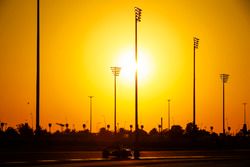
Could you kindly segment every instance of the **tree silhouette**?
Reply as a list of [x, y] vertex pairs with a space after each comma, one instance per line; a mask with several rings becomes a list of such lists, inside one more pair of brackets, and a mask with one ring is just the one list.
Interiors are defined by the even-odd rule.
[[146, 131], [142, 129], [138, 129], [138, 132], [140, 136], [147, 136], [148, 135]]
[[126, 130], [124, 128], [120, 128], [118, 133], [122, 134], [122, 135], [126, 134]]
[[212, 126], [210, 126], [210, 130], [212, 134], [213, 132], [214, 127]]
[[109, 131], [110, 127], [109, 123], [107, 126], [107, 130]]
[[82, 126], [84, 131], [86, 128], [86, 124], [83, 124]]
[[0, 127], [1, 125], [0, 130], [4, 131], [4, 126], [8, 125], [6, 124], [8, 123], [1, 122]]
[[149, 135], [151, 136], [155, 136], [159, 134], [156, 128], [152, 128], [154, 129], [150, 130]]
[[51, 133], [51, 131], [52, 123], [50, 123], [48, 124], [49, 128], [49, 133]]
[[2, 121], [1, 123], [0, 127], [1, 125], [1, 129], [2, 131], [4, 127], [4, 123]]
[[173, 125], [171, 128], [170, 132], [170, 136], [173, 137], [181, 137], [182, 136], [184, 131], [180, 125]]
[[198, 129], [197, 125], [193, 126], [195, 125], [191, 122], [187, 124], [185, 130], [185, 134], [187, 135], [191, 135], [197, 133]]
[[124, 128], [120, 128], [118, 134], [119, 136], [124, 137], [128, 137], [128, 136], [130, 132], [131, 131], [129, 131]]
[[228, 135], [230, 136], [231, 135], [230, 130], [231, 132], [231, 127], [229, 125], [228, 127]]
[[69, 124], [67, 122], [65, 125], [66, 128], [65, 133], [67, 134], [71, 133], [71, 130], [69, 128]]
[[34, 133], [32, 129], [28, 124], [29, 123], [22, 124], [24, 123], [20, 124], [17, 125], [17, 129], [20, 135], [24, 137], [30, 137], [34, 135]]
[[130, 130], [132, 133], [133, 126], [134, 125], [130, 125]]
[[98, 135], [101, 136], [108, 136], [110, 133], [111, 132], [105, 129], [107, 128], [103, 127], [101, 128], [100, 129]]
[[13, 128], [12, 127], [8, 127], [5, 132], [6, 136], [10, 138], [15, 138], [19, 136], [18, 132]]
[[141, 130], [145, 129], [144, 128], [144, 125], [141, 125]]

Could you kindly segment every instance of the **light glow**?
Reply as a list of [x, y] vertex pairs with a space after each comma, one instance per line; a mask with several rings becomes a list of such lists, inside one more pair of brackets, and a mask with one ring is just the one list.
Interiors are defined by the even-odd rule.
[[138, 76], [139, 80], [145, 81], [149, 79], [151, 75], [153, 68], [152, 61], [149, 60], [149, 56], [144, 52], [138, 52], [138, 65], [136, 65], [135, 61], [135, 57], [134, 52], [129, 50], [130, 51], [126, 51], [121, 54], [118, 59], [118, 65], [122, 68], [121, 73], [121, 78], [125, 79], [126, 80], [133, 81], [135, 76], [135, 71], [137, 67], [138, 69]]

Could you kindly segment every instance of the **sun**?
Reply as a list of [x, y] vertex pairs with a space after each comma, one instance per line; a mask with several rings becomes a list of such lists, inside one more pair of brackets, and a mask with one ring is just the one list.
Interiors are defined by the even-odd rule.
[[[120, 77], [126, 80], [133, 81], [135, 77], [135, 72], [137, 65], [136, 67], [135, 59], [135, 55], [133, 51], [134, 50], [127, 50], [129, 51], [122, 52], [118, 58], [118, 64], [121, 68]], [[138, 77], [139, 81], [146, 81], [149, 77], [152, 71], [152, 61], [150, 61], [149, 55], [142, 51], [138, 51]]]

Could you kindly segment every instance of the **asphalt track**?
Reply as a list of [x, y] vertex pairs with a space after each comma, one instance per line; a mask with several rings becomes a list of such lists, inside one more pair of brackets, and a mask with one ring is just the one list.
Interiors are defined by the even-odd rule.
[[0, 155], [0, 166], [23, 166], [46, 167], [69, 167], [106, 166], [144, 166], [161, 167], [165, 166], [172, 167], [192, 167], [190, 166], [198, 167], [202, 166], [206, 167], [229, 166], [229, 167], [234, 166], [241, 167], [246, 166], [250, 166], [250, 150], [186, 150], [182, 151], [145, 151], [141, 152], [141, 156], [139, 160], [129, 159], [113, 159], [115, 158], [104, 159], [100, 158], [102, 153], [99, 151], [61, 152], [11, 152], [7, 153], [1, 152]]

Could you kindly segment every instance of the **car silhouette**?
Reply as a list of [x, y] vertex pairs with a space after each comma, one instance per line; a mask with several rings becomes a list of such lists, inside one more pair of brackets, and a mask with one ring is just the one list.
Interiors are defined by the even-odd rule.
[[105, 158], [113, 157], [114, 158], [120, 158], [118, 159], [122, 158], [120, 159], [132, 158], [133, 154], [132, 155], [132, 150], [128, 148], [126, 148], [122, 146], [113, 146], [105, 148], [102, 152], [102, 157]]

